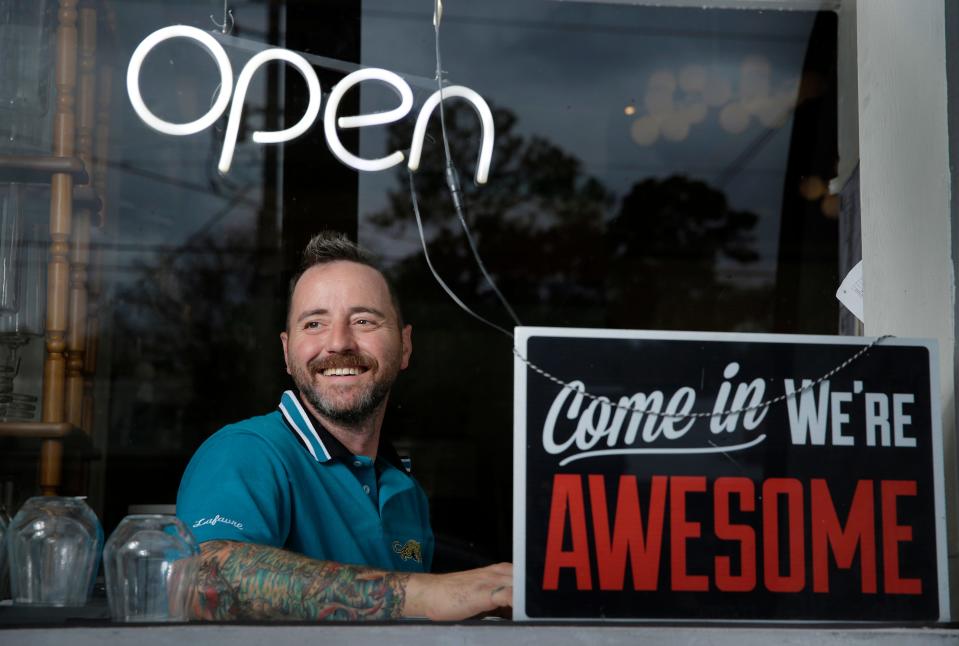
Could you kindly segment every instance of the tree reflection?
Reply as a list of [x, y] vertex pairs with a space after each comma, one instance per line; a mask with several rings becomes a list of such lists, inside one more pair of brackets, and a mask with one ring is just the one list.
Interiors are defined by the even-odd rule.
[[[607, 226], [605, 237], [609, 259], [608, 285], [610, 317], [616, 327], [640, 327], [670, 329], [701, 329], [724, 330], [760, 328], [768, 315], [760, 305], [770, 288], [745, 286], [722, 276], [721, 265], [744, 265], [758, 261], [753, 230], [759, 218], [751, 212], [731, 209], [724, 194], [700, 181], [675, 176], [662, 180], [647, 179], [636, 183], [623, 199], [618, 213]], [[759, 301], [746, 308], [747, 301]]]
[[[281, 361], [276, 329], [255, 329], [257, 302], [253, 298], [257, 250], [249, 245], [248, 239], [239, 235], [218, 238], [208, 234], [194, 240], [188, 247], [163, 255], [159, 261], [140, 264], [141, 280], [118, 289], [114, 302], [115, 322], [113, 374], [114, 384], [114, 444], [139, 446], [194, 447], [219, 426], [250, 414], [261, 413], [265, 403], [257, 397], [259, 382], [266, 380], [279, 381], [276, 374], [259, 374], [251, 368], [258, 353], [273, 353]], [[274, 305], [281, 310], [285, 295], [278, 293]]]
[[[678, 176], [637, 181], [621, 201], [585, 168], [581, 160], [542, 137], [519, 134], [515, 115], [506, 109], [493, 109], [497, 132], [490, 183], [477, 188], [466, 174], [473, 169], [479, 141], [477, 121], [467, 105], [450, 102], [446, 110], [450, 151], [462, 174], [468, 221], [485, 264], [525, 325], [631, 328], [752, 329], [766, 325], [768, 288], [746, 286], [726, 277], [724, 267], [749, 265], [758, 259], [754, 231], [758, 216], [730, 208], [725, 195], [703, 183]], [[392, 267], [408, 319], [414, 324], [415, 347], [412, 374], [399, 380], [387, 414], [386, 428], [406, 442], [418, 465], [417, 476], [430, 493], [434, 527], [439, 539], [435, 566], [441, 570], [476, 566], [486, 559], [509, 558], [511, 529], [506, 511], [511, 503], [510, 433], [512, 410], [512, 356], [506, 339], [470, 320], [436, 285], [417, 246]], [[421, 165], [414, 177], [432, 260], [445, 281], [472, 307], [504, 327], [512, 327], [471, 256], [445, 184], [441, 134], [435, 117]], [[417, 239], [406, 170], [400, 170], [386, 208], [368, 218], [395, 251], [397, 237], [408, 243]], [[392, 129], [388, 150], [401, 149], [409, 139], [408, 125]], [[470, 550], [450, 549], [460, 541], [469, 541]]]
[[[769, 296], [769, 288], [737, 284], [737, 276], [724, 276], [723, 267], [740, 267], [756, 262], [755, 213], [731, 209], [723, 192], [679, 175], [663, 179], [640, 179], [616, 207], [617, 198], [572, 155], [542, 137], [517, 134], [515, 114], [502, 108], [493, 110], [497, 130], [490, 183], [478, 188], [464, 172], [463, 184], [468, 222], [489, 271], [526, 324], [683, 329], [754, 329], [764, 327], [767, 317], [763, 307], [741, 307], [742, 302]], [[446, 186], [439, 119], [434, 118], [420, 170], [414, 175], [432, 259], [448, 284], [471, 304], [504, 319], [469, 252]], [[447, 133], [452, 156], [458, 169], [473, 169], [480, 139], [475, 115], [466, 103], [448, 102]], [[397, 176], [398, 187], [389, 194], [388, 207], [369, 218], [373, 225], [394, 236], [416, 237], [405, 168]], [[417, 250], [397, 263], [393, 273], [406, 301], [420, 298], [424, 284], [434, 282]], [[392, 129], [388, 149], [400, 149], [409, 139], [408, 125]]]
[[[756, 262], [755, 214], [731, 209], [723, 194], [701, 182], [678, 176], [637, 181], [621, 201], [586, 169], [581, 160], [542, 137], [519, 134], [513, 113], [496, 108], [497, 138], [491, 182], [480, 188], [464, 175], [463, 188], [469, 223], [490, 272], [525, 324], [627, 328], [746, 329], [764, 325], [765, 288], [742, 285], [724, 275], [726, 267]], [[247, 238], [206, 236], [140, 267], [143, 279], [116, 294], [112, 428], [128, 434], [112, 441], [139, 447], [180, 447], [182, 464], [201, 440], [225, 423], [263, 412], [287, 383], [275, 334], [282, 325], [285, 295], [278, 279], [270, 298], [257, 298], [258, 264], [277, 250], [251, 247]], [[511, 530], [507, 510], [511, 504], [510, 475], [512, 359], [506, 339], [470, 322], [435, 285], [418, 249], [401, 257], [390, 270], [400, 290], [406, 317], [414, 323], [417, 337], [412, 370], [397, 383], [384, 428], [414, 454], [417, 476], [430, 493], [436, 531], [446, 548], [435, 564], [443, 570], [475, 565], [487, 558], [508, 558]], [[434, 123], [432, 139], [415, 178], [434, 264], [454, 290], [477, 310], [507, 327], [511, 326], [469, 254], [446, 187], [438, 127]], [[388, 196], [388, 206], [369, 220], [386, 238], [417, 239], [405, 168]], [[450, 104], [447, 122], [451, 150], [460, 169], [471, 169], [479, 143], [475, 118], [468, 106]], [[157, 486], [173, 492], [183, 465], [177, 463]], [[408, 125], [391, 131], [389, 146], [395, 150], [409, 140]], [[275, 358], [275, 369], [251, 369], [265, 353]], [[470, 547], [461, 554], [448, 547], [464, 539]], [[263, 310], [276, 310], [275, 318], [256, 315]]]
[[[585, 175], [580, 161], [541, 137], [524, 137], [514, 132], [516, 116], [505, 109], [493, 109], [496, 132], [493, 173], [488, 184], [479, 188], [465, 170], [473, 168], [480, 141], [476, 118], [467, 104], [449, 102], [446, 118], [450, 150], [457, 168], [464, 169], [461, 182], [467, 208], [466, 218], [492, 276], [509, 300], [523, 306], [550, 303], [583, 302], [596, 303], [602, 300], [604, 271], [594, 258], [601, 248], [603, 220], [612, 202], [612, 195], [594, 178]], [[470, 256], [445, 183], [440, 127], [434, 117], [425, 154], [414, 177], [432, 258], [446, 281], [459, 294], [489, 302], [489, 290]], [[370, 222], [395, 236], [416, 237], [406, 170], [398, 175], [398, 188], [389, 193], [389, 208], [373, 215]], [[434, 282], [418, 251], [400, 261], [392, 271], [401, 290], [415, 299], [425, 281]], [[401, 148], [410, 138], [406, 126], [391, 129], [389, 149]]]
[[[493, 112], [497, 129], [494, 172], [487, 186], [478, 187], [466, 176], [462, 182], [469, 224], [489, 270], [525, 324], [670, 329], [753, 329], [764, 326], [767, 315], [762, 303], [770, 288], [744, 285], [725, 275], [725, 268], [756, 262], [755, 214], [730, 208], [724, 195], [704, 183], [678, 176], [637, 181], [618, 205], [612, 193], [586, 171], [580, 160], [541, 137], [519, 135], [514, 114], [499, 108]], [[141, 266], [142, 280], [117, 292], [115, 374], [131, 391], [115, 396], [120, 422], [114, 426], [129, 430], [120, 443], [134, 442], [140, 430], [156, 442], [158, 425], [169, 429], [171, 445], [179, 445], [185, 429], [187, 447], [226, 420], [240, 418], [248, 406], [262, 405], [263, 375], [247, 369], [260, 351], [276, 355], [277, 372], [268, 379], [283, 381], [278, 348], [271, 346], [277, 329], [257, 329], [257, 308], [276, 307], [275, 326], [281, 325], [284, 296], [280, 287], [269, 304], [254, 298], [258, 253], [244, 238], [206, 236], [157, 262]], [[485, 315], [510, 326], [473, 261], [454, 213], [445, 181], [439, 129], [434, 122], [433, 140], [415, 177], [433, 262], [453, 289]], [[401, 258], [391, 270], [413, 319], [421, 328], [443, 327], [461, 315], [435, 285], [418, 250]], [[469, 105], [451, 103], [447, 108], [449, 145], [459, 168], [471, 169], [480, 134]], [[405, 169], [398, 176], [398, 187], [389, 193], [389, 207], [372, 216], [373, 225], [397, 237], [416, 238]], [[404, 127], [391, 131], [391, 148], [410, 138]], [[447, 339], [455, 353], [461, 337]]]

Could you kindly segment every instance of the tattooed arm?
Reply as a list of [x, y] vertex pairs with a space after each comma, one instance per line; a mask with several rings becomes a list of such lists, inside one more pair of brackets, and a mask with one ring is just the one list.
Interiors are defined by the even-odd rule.
[[244, 619], [333, 620], [392, 619], [403, 617], [425, 617], [441, 620], [459, 620], [510, 605], [512, 601], [511, 564], [501, 564], [465, 572], [443, 575], [399, 573], [312, 559], [284, 550], [267, 546], [229, 541], [210, 541], [202, 544], [199, 569], [189, 595], [189, 615], [195, 619], [218, 620]]

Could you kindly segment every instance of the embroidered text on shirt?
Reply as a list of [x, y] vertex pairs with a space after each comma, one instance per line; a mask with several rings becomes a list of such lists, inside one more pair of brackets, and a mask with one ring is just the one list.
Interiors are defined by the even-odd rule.
[[223, 517], [217, 514], [212, 518], [202, 518], [195, 522], [191, 527], [195, 528], [206, 525], [214, 526], [219, 523], [223, 523], [231, 525], [241, 530], [244, 528], [243, 523], [235, 520]]

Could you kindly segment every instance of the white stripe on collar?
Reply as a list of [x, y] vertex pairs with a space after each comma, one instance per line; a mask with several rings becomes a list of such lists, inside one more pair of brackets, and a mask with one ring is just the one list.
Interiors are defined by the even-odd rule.
[[299, 436], [302, 439], [303, 443], [315, 460], [320, 461], [312, 445], [303, 433], [292, 419], [283, 402], [281, 401], [279, 408], [284, 417], [293, 429]]
[[[302, 407], [296, 395], [290, 390], [286, 390], [283, 396], [288, 395], [295, 406], [306, 427], [310, 432], [325, 456], [325, 460], [330, 460], [331, 456], [312, 424], [309, 417]], [[303, 436], [303, 434], [298, 425], [294, 422], [287, 413], [287, 418], [293, 425], [296, 430]], [[319, 457], [311, 450], [315, 458], [319, 461]], [[283, 406], [281, 399], [281, 409]]]

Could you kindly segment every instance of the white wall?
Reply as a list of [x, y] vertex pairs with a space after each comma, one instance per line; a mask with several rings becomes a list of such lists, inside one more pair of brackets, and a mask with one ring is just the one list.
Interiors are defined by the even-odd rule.
[[955, 398], [955, 337], [956, 331], [950, 159], [948, 141], [945, 0], [861, 0], [855, 5], [857, 44], [860, 168], [866, 336], [889, 335], [937, 339], [941, 364], [939, 374], [943, 418], [953, 615], [957, 616], [959, 540], [957, 509]]

